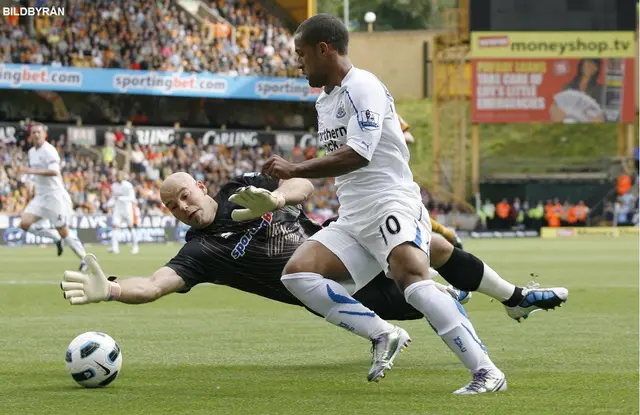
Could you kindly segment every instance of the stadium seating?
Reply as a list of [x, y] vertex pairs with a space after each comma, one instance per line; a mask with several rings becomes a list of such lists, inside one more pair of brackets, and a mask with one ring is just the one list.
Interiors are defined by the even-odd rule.
[[299, 76], [294, 64], [292, 35], [274, 18], [265, 14], [258, 4], [248, 1], [227, 1], [211, 2], [210, 6], [232, 26], [205, 18], [200, 22], [169, 0], [158, 7], [158, 1], [148, 0], [127, 1], [121, 0], [80, 0], [70, 3], [65, 16], [37, 18], [33, 27], [14, 18], [0, 27], [0, 62], [107, 68], [124, 68], [138, 70], [158, 70], [174, 72], [208, 72], [232, 75]]
[[[203, 146], [199, 143], [193, 142], [180, 147], [174, 145], [161, 150], [146, 146], [135, 145], [133, 149], [130, 179], [135, 186], [142, 214], [164, 214], [168, 212], [161, 203], [159, 193], [159, 186], [163, 178], [176, 171], [186, 171], [208, 184], [211, 194], [215, 194], [221, 185], [233, 176], [252, 171], [259, 171], [266, 160], [272, 152], [268, 146], [249, 149], [229, 149], [223, 146]], [[107, 202], [111, 195], [111, 184], [117, 170], [113, 163], [97, 162], [88, 155], [84, 155], [64, 141], [64, 137], [50, 137], [50, 141], [55, 144], [63, 161], [62, 173], [66, 188], [69, 190], [77, 213], [108, 213]], [[16, 167], [26, 165], [26, 154], [21, 143], [0, 144], [0, 212], [16, 214], [21, 213], [29, 200], [29, 181], [15, 175]], [[305, 207], [308, 213], [321, 221], [337, 213], [337, 200], [332, 180], [316, 180], [317, 192], [308, 202]], [[291, 159], [298, 159], [306, 157], [298, 148], [286, 155]]]

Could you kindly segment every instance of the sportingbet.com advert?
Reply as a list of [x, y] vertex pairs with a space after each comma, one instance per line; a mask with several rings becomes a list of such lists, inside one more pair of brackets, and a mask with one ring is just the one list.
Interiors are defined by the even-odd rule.
[[320, 93], [320, 89], [310, 87], [305, 79], [297, 78], [274, 78], [247, 76], [237, 77], [216, 75], [208, 73], [189, 74], [113, 69], [54, 67], [40, 65], [18, 64], [0, 64], [0, 89], [12, 89], [61, 91], [174, 96], [289, 101], [315, 102]]

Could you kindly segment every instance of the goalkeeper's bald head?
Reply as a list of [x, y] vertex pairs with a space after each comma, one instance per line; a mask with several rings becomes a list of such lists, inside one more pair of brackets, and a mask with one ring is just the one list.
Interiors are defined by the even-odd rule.
[[207, 195], [208, 191], [206, 185], [200, 181], [196, 181], [192, 176], [185, 172], [178, 172], [172, 174], [165, 179], [160, 187], [160, 194], [162, 202], [170, 211], [172, 215], [182, 222], [194, 228], [204, 228], [213, 222], [217, 209], [217, 205], [215, 201]]

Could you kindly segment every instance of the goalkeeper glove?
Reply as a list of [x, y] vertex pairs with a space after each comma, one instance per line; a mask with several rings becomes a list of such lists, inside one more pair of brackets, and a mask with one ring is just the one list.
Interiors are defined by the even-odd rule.
[[64, 298], [69, 300], [70, 304], [74, 305], [116, 300], [120, 296], [121, 288], [117, 282], [113, 281], [116, 277], [107, 278], [97, 262], [97, 258], [92, 254], [86, 254], [84, 259], [91, 273], [89, 274], [73, 271], [64, 271], [64, 280], [61, 284], [61, 288], [64, 292]]
[[231, 214], [233, 221], [244, 221], [261, 217], [266, 213], [282, 208], [286, 202], [285, 196], [276, 191], [272, 192], [268, 190], [251, 186], [241, 188], [233, 195], [229, 197], [229, 201], [237, 204], [247, 209], [235, 209]]

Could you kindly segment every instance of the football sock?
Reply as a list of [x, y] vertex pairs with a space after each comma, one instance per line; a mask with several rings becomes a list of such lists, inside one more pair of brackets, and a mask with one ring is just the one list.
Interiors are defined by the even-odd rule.
[[372, 311], [350, 296], [344, 287], [335, 281], [327, 279], [316, 273], [302, 272], [282, 276], [281, 280], [287, 289], [311, 310], [325, 317], [328, 322], [348, 330], [366, 339], [374, 339], [385, 333], [392, 331], [395, 327], [379, 317]]
[[82, 242], [76, 237], [70, 234], [64, 239], [65, 244], [66, 244], [71, 247], [71, 248], [76, 255], [77, 256], [82, 260], [86, 254]]
[[119, 250], [119, 228], [112, 228], [111, 239], [112, 251], [114, 252], [118, 252]]
[[517, 287], [503, 279], [491, 268], [486, 264], [484, 264], [484, 274], [481, 282], [478, 288], [478, 292], [486, 294], [508, 306], [516, 306], [523, 300], [521, 287]]
[[59, 234], [56, 230], [45, 228], [40, 225], [34, 223], [29, 227], [28, 232], [38, 236], [50, 238], [57, 242], [61, 240], [61, 238]]
[[138, 237], [137, 228], [132, 228], [130, 229], [132, 236], [132, 247], [135, 248], [138, 246]]
[[514, 306], [518, 304], [522, 301], [522, 289], [501, 278], [494, 270], [473, 255], [455, 247], [450, 257], [446, 263], [437, 269], [438, 273], [453, 286], [461, 290], [468, 291], [477, 291], [485, 294], [509, 306]]
[[484, 347], [477, 336], [473, 327], [462, 306], [449, 295], [442, 292], [433, 281], [427, 280], [411, 284], [404, 292], [406, 301], [424, 314], [430, 325], [470, 372], [474, 372], [482, 368], [493, 369], [496, 367], [489, 358]]

